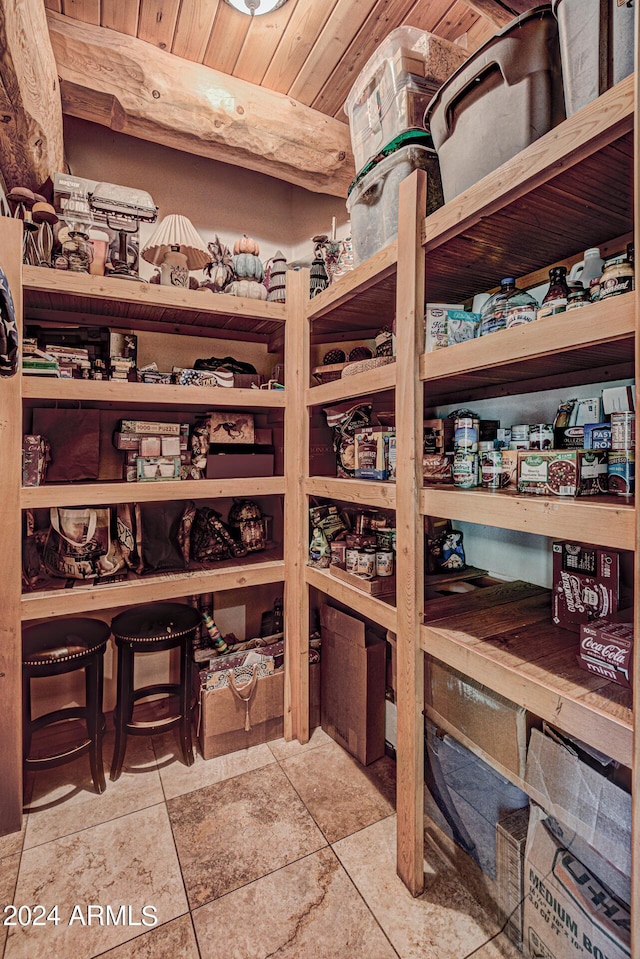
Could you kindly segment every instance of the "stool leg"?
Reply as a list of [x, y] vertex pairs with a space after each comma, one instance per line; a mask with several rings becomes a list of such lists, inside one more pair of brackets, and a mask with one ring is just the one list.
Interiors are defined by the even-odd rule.
[[194, 762], [192, 742], [191, 713], [191, 680], [192, 658], [192, 634], [189, 634], [183, 641], [181, 648], [180, 679], [180, 710], [181, 720], [179, 725], [180, 743], [184, 765], [191, 766]]
[[22, 727], [23, 761], [27, 760], [29, 756], [31, 747], [32, 728], [31, 721], [31, 695], [30, 676], [23, 667], [22, 678], [23, 702]]
[[132, 672], [133, 652], [127, 643], [118, 644], [117, 688], [117, 699], [114, 717], [116, 733], [115, 745], [110, 775], [111, 781], [116, 781], [121, 773], [126, 749], [127, 733], [126, 727], [132, 716], [133, 706], [132, 690], [133, 686], [133, 677]]
[[98, 794], [103, 793], [106, 787], [102, 755], [103, 716], [102, 709], [103, 667], [104, 650], [94, 653], [93, 661], [85, 667], [86, 703], [86, 719], [90, 743], [89, 752], [91, 773], [95, 789]]

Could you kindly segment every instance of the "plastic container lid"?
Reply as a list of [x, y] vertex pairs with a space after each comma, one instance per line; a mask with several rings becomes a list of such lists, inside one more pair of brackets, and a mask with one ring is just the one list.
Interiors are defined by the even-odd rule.
[[362, 179], [380, 162], [403, 147], [414, 145], [422, 146], [435, 152], [432, 139], [430, 133], [422, 129], [412, 129], [403, 132], [392, 140], [373, 156], [354, 178], [349, 186], [347, 193], [347, 198], [353, 190]]
[[[347, 115], [351, 116], [354, 105], [361, 101], [369, 85], [385, 62], [394, 63], [394, 59], [403, 49], [408, 52], [417, 47], [423, 37], [425, 32], [417, 28], [405, 25], [397, 28], [391, 32], [365, 64], [353, 85], [345, 102], [344, 110]], [[399, 85], [402, 81], [402, 74], [408, 75], [397, 68], [393, 70], [394, 82]], [[423, 60], [423, 55], [416, 51], [415, 56], [416, 60]]]

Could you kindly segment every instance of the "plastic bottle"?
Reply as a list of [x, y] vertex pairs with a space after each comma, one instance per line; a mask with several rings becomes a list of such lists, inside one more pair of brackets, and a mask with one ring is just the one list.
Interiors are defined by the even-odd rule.
[[500, 290], [491, 296], [482, 308], [479, 331], [478, 335], [482, 336], [506, 328], [507, 301], [516, 290], [514, 277], [508, 277], [500, 280]]
[[527, 292], [522, 290], [517, 290], [508, 297], [506, 317], [506, 328], [510, 328], [526, 324], [537, 319], [539, 305], [536, 299]]
[[566, 280], [567, 271], [565, 267], [557, 267], [551, 269], [549, 273], [550, 284], [547, 292], [538, 311], [538, 319], [540, 319], [566, 311], [568, 295], [569, 292]]
[[601, 257], [599, 248], [591, 248], [586, 250], [582, 261], [574, 265], [569, 273], [568, 280], [573, 281], [579, 280], [582, 284], [585, 290], [589, 290], [591, 281], [600, 277], [603, 269], [603, 261]]

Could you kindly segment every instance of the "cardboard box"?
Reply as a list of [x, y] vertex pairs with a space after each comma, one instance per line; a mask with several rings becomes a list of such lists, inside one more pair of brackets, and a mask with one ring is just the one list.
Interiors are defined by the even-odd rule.
[[181, 424], [177, 423], [135, 420], [126, 420], [124, 419], [120, 421], [120, 432], [123, 434], [131, 434], [181, 436]]
[[[198, 732], [200, 747], [204, 759], [210, 759], [282, 737], [284, 730], [284, 671], [280, 670], [258, 681], [248, 704], [248, 717], [250, 728], [246, 730], [247, 707], [228, 687], [214, 690], [199, 690], [199, 715]], [[320, 724], [320, 663], [309, 665], [310, 709], [310, 729]]]
[[626, 688], [632, 688], [633, 642], [633, 622], [609, 622], [603, 618], [580, 626], [580, 643], [578, 662], [580, 667]]
[[552, 496], [576, 496], [595, 495], [608, 492], [607, 457], [607, 450], [537, 450], [518, 452], [518, 493]]
[[602, 409], [604, 414], [609, 415], [613, 412], [622, 412], [635, 410], [635, 385], [623, 386], [606, 388], [602, 390]]
[[322, 642], [321, 699], [322, 729], [366, 766], [384, 755], [385, 727], [385, 696], [386, 644], [384, 632], [332, 607], [322, 604], [320, 612]]
[[526, 782], [544, 798], [544, 810], [533, 806], [528, 832], [525, 863], [525, 923], [524, 956], [569, 959], [599, 956], [608, 959], [630, 959], [630, 917], [629, 913], [631, 856], [631, 796], [578, 758], [569, 748], [534, 730], [531, 736], [526, 774]]
[[619, 555], [616, 551], [579, 544], [557, 541], [552, 544], [553, 566], [552, 618], [555, 625], [579, 633], [581, 625], [602, 618], [610, 618], [617, 611], [619, 603]]
[[274, 453], [225, 453], [209, 455], [207, 456], [206, 477], [208, 479], [270, 476], [274, 475]]
[[425, 455], [432, 454], [442, 454], [446, 452], [453, 452], [454, 448], [453, 442], [454, 434], [454, 420], [446, 418], [436, 418], [423, 420], [423, 452]]
[[505, 931], [508, 938], [522, 951], [523, 947], [524, 912], [524, 861], [529, 819], [529, 807], [525, 807], [502, 814], [496, 825], [496, 877], [499, 907], [506, 923]]
[[219, 411], [207, 412], [206, 419], [209, 431], [209, 443], [219, 443], [232, 444], [236, 443], [251, 444], [255, 443], [254, 418], [252, 413], [223, 410]]
[[431, 657], [425, 656], [425, 710], [428, 717], [453, 735], [460, 734], [464, 745], [476, 746], [485, 757], [521, 778], [526, 766], [527, 744], [532, 718], [525, 709]]
[[390, 471], [389, 456], [389, 441], [391, 436], [395, 436], [395, 429], [381, 426], [370, 426], [358, 429], [354, 434], [355, 452], [355, 477], [361, 479], [388, 480]]
[[608, 423], [594, 423], [592, 424], [587, 424], [583, 427], [584, 433], [584, 449], [596, 449], [609, 450], [611, 447], [611, 425]]
[[584, 426], [568, 426], [570, 427], [558, 428], [554, 427], [554, 447], [557, 449], [580, 449], [585, 447], [584, 432]]

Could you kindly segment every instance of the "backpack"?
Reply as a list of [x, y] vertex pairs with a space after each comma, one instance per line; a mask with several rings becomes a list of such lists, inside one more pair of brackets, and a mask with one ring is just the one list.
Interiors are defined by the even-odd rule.
[[245, 547], [248, 552], [263, 550], [266, 544], [266, 536], [264, 516], [258, 504], [249, 500], [234, 500], [234, 504], [229, 511], [228, 520], [229, 526], [236, 539]]
[[248, 550], [242, 543], [235, 540], [227, 527], [221, 520], [221, 514], [209, 507], [202, 507], [197, 509], [191, 530], [191, 557], [198, 562], [218, 561], [245, 556]]

